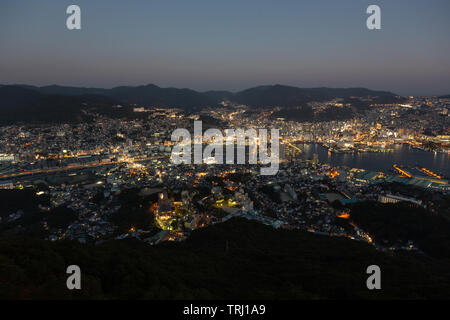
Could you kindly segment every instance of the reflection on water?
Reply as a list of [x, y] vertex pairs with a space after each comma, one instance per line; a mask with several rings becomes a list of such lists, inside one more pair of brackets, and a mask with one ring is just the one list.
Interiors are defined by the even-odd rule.
[[312, 160], [313, 154], [318, 153], [319, 162], [326, 163], [337, 166], [346, 166], [350, 167], [376, 171], [382, 171], [386, 172], [390, 170], [393, 164], [412, 166], [420, 165], [448, 177], [450, 176], [450, 155], [443, 153], [438, 153], [415, 149], [408, 145], [398, 144], [393, 146], [394, 152], [386, 153], [332, 153], [322, 146], [318, 144], [303, 144], [298, 146], [304, 151], [303, 158]]

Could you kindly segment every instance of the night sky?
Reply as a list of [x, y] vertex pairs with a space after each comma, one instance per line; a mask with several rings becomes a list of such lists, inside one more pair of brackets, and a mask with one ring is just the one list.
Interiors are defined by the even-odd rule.
[[[211, 0], [142, 0], [118, 1], [88, 0], [84, 1], [48, 0], [0, 0], [0, 84], [17, 83], [39, 85], [57, 84], [78, 86], [111, 87], [121, 85], [138, 85], [152, 83], [161, 86], [187, 87], [198, 90], [240, 90], [257, 85], [277, 83], [302, 87], [367, 87], [373, 89], [389, 90], [404, 95], [450, 94], [450, 0], [369, 0], [293, 0], [229, 0], [225, 1]], [[380, 5], [382, 12], [382, 30], [371, 31], [366, 28], [366, 8], [371, 4]], [[82, 29], [70, 31], [66, 27], [66, 7], [74, 3], [81, 7]]]

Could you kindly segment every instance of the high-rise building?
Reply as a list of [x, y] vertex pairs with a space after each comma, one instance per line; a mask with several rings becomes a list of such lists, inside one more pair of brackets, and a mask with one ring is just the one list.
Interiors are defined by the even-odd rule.
[[314, 152], [312, 162], [313, 164], [317, 164], [318, 162], [318, 155], [319, 154], [315, 153]]

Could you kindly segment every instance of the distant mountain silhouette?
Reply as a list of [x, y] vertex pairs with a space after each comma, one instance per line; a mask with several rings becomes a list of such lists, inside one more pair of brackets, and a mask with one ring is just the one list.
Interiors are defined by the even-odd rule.
[[85, 114], [82, 110], [95, 108], [108, 114], [114, 104], [181, 108], [187, 111], [193, 111], [208, 107], [214, 107], [224, 100], [256, 107], [295, 107], [302, 106], [307, 102], [329, 100], [335, 98], [370, 97], [378, 97], [380, 102], [385, 103], [395, 101], [395, 94], [384, 91], [375, 91], [364, 88], [302, 88], [280, 85], [259, 86], [235, 93], [227, 91], [214, 91], [200, 92], [190, 89], [162, 88], [152, 84], [140, 86], [121, 86], [110, 89], [61, 86], [55, 85], [39, 87], [27, 85], [14, 85], [0, 86], [0, 122], [7, 123], [21, 121], [85, 121]]
[[38, 97], [31, 102], [18, 106], [5, 108], [0, 108], [0, 124], [8, 124], [20, 122], [33, 123], [71, 123], [88, 121], [92, 118], [85, 112], [88, 110], [108, 114], [112, 108], [117, 102], [108, 97], [100, 95], [82, 95], [78, 96], [56, 95], [42, 95], [38, 94]]
[[70, 95], [73, 96], [89, 94], [98, 94], [105, 95], [108, 89], [99, 88], [77, 87], [64, 86], [54, 85], [44, 86], [40, 87], [28, 85], [17, 85], [25, 88], [37, 91], [42, 94]]
[[316, 88], [308, 88], [306, 89], [281, 85], [270, 85], [251, 88], [237, 93], [234, 97], [237, 102], [251, 106], [269, 107], [271, 106], [290, 107], [299, 106], [312, 101], [323, 101], [335, 98], [361, 97], [374, 96], [384, 96], [395, 97], [394, 93], [382, 91], [375, 91], [364, 88]]
[[217, 104], [219, 98], [211, 94], [205, 93], [205, 94], [189, 89], [167, 88], [162, 88], [152, 84], [140, 86], [121, 86], [110, 89], [79, 87], [73, 87], [53, 85], [49, 86], [37, 87], [25, 85], [17, 85], [21, 87], [34, 90], [42, 94], [52, 94], [76, 96], [79, 95], [91, 94], [104, 95], [113, 98], [126, 104], [135, 104], [145, 106], [174, 107], [184, 109], [192, 109], [201, 108]]
[[219, 91], [213, 90], [211, 91], [203, 92], [203, 94], [211, 99], [216, 102], [220, 102], [225, 100], [232, 101], [234, 100], [234, 95], [232, 92], [228, 91]]
[[99, 94], [112, 97], [124, 103], [136, 104], [148, 106], [176, 107], [185, 109], [198, 108], [209, 106], [213, 106], [223, 100], [227, 100], [248, 105], [257, 107], [284, 106], [298, 106], [311, 101], [321, 101], [335, 98], [362, 97], [372, 96], [373, 97], [395, 97], [394, 93], [383, 91], [376, 91], [364, 88], [300, 88], [282, 85], [271, 85], [254, 87], [235, 93], [227, 91], [214, 91], [200, 92], [189, 89], [167, 88], [162, 88], [152, 84], [140, 86], [122, 86], [109, 89], [77, 87], [57, 86], [57, 85], [38, 87], [18, 85], [28, 89], [32, 89], [42, 94], [76, 95], [89, 94]]
[[13, 109], [17, 107], [25, 105], [38, 100], [42, 96], [39, 92], [25, 88], [17, 86], [0, 86], [0, 111], [5, 111]]
[[134, 87], [116, 87], [106, 92], [106, 95], [113, 97], [121, 101], [132, 104], [136, 104], [144, 106], [156, 106], [171, 107], [185, 109], [191, 109], [200, 108], [217, 104], [217, 102], [212, 98], [199, 92], [189, 89], [165, 88], [161, 88], [155, 85], [149, 84], [149, 85]]

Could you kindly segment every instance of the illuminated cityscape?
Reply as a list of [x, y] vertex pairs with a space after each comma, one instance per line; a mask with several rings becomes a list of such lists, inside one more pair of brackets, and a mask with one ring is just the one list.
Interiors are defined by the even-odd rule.
[[[0, 13], [0, 300], [113, 300], [101, 310], [101, 316], [121, 305], [120, 300], [146, 300], [125, 308], [126, 318], [139, 314], [137, 306], [145, 309], [142, 314], [170, 319], [230, 318], [291, 319], [306, 315], [304, 300], [311, 300], [313, 316], [334, 316], [345, 308], [354, 310], [355, 300], [441, 300], [450, 298], [450, 4], [449, 0], [298, 1], [207, 1], [1, 0]], [[65, 315], [39, 302], [35, 313]], [[91, 309], [70, 305], [69, 314], [81, 312], [92, 317]], [[317, 300], [340, 301], [329, 307], [316, 304]], [[366, 309], [372, 314], [382, 310], [378, 306]], [[14, 311], [31, 310], [11, 304]], [[400, 305], [402, 314], [412, 307]]]
[[[450, 150], [449, 115], [450, 99], [433, 97], [408, 97], [407, 102], [383, 105], [369, 103], [368, 110], [350, 119], [314, 122], [294, 121], [272, 115], [281, 109], [257, 109], [223, 100], [221, 107], [209, 108], [187, 115], [184, 110], [153, 107], [134, 107], [132, 113], [143, 116], [138, 119], [116, 119], [93, 113], [93, 122], [74, 124], [9, 125], [1, 127], [1, 170], [2, 188], [23, 190], [33, 188], [39, 197], [49, 197], [48, 205], [40, 207], [42, 211], [51, 211], [58, 207], [67, 207], [78, 217], [63, 228], [49, 228], [43, 224], [48, 240], [74, 239], [84, 243], [101, 241], [113, 237], [119, 239], [134, 237], [153, 244], [166, 240], [185, 240], [192, 230], [225, 221], [234, 216], [240, 216], [279, 228], [296, 228], [316, 233], [360, 239], [374, 244], [371, 238], [354, 224], [349, 228], [341, 226], [340, 220], [352, 217], [347, 204], [363, 201], [385, 199], [398, 202], [402, 194], [390, 195], [390, 190], [382, 188], [385, 183], [399, 183], [448, 194], [450, 190], [447, 167], [427, 168], [425, 164], [409, 165], [394, 162], [389, 169], [349, 166], [345, 163], [338, 165], [319, 160], [316, 152], [308, 159], [307, 150], [313, 146], [326, 149], [329, 156], [344, 154], [355, 155], [377, 153], [395, 154], [394, 148], [403, 145], [409, 150], [437, 154], [448, 161]], [[171, 132], [177, 128], [192, 128], [193, 121], [204, 118], [222, 127], [269, 128], [280, 128], [280, 171], [274, 176], [262, 177], [257, 170], [258, 165], [218, 164], [207, 158], [202, 165], [174, 165], [171, 160], [171, 151], [175, 142], [171, 140]], [[121, 193], [131, 190], [147, 200], [145, 214], [153, 217], [148, 225], [134, 225], [132, 220], [125, 230], [114, 224], [114, 215], [122, 208]], [[344, 98], [311, 104], [313, 112], [320, 112], [329, 108], [352, 108], [352, 103], [343, 103]], [[11, 222], [21, 218], [20, 212], [2, 216], [3, 222]], [[423, 198], [423, 207], [430, 207], [431, 203]], [[411, 196], [411, 202], [420, 201]]]

